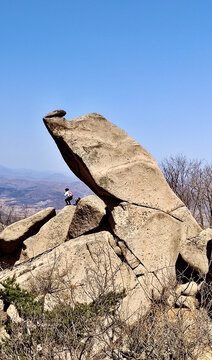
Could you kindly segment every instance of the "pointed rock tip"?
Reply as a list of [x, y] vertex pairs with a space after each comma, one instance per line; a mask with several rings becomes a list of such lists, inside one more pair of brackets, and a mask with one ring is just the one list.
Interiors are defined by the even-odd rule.
[[54, 117], [60, 117], [58, 118], [63, 117], [66, 115], [66, 111], [62, 110], [55, 110], [51, 112], [46, 115], [45, 115], [43, 119], [53, 118]]

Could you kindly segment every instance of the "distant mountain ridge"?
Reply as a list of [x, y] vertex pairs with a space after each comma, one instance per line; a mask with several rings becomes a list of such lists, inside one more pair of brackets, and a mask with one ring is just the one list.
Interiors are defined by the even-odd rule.
[[42, 172], [25, 169], [10, 169], [0, 165], [0, 206], [2, 205], [10, 207], [28, 208], [32, 213], [48, 206], [52, 206], [57, 209], [61, 209], [65, 206], [64, 195], [63, 196], [65, 187], [69, 187], [74, 194], [74, 198], [83, 197], [93, 193], [87, 186], [75, 177], [70, 176], [70, 177], [60, 173]]
[[71, 181], [75, 181], [78, 179], [73, 175], [75, 174], [69, 176], [62, 173], [56, 173], [49, 171], [40, 171], [29, 169], [20, 168], [16, 169], [13, 169], [0, 165], [0, 178], [5, 178], [20, 179], [34, 181], [42, 181], [53, 182], [68, 183]]

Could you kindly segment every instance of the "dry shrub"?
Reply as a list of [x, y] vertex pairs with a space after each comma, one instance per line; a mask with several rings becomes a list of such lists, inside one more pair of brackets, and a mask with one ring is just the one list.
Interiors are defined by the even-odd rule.
[[123, 351], [123, 358], [130, 359], [161, 359], [166, 360], [170, 359], [181, 360], [198, 359], [199, 357], [204, 351], [205, 346], [211, 346], [211, 339], [208, 332], [209, 326], [209, 320], [206, 312], [197, 310], [194, 312], [184, 308], [173, 309], [157, 304], [153, 304], [151, 311], [142, 319], [141, 319], [132, 327], [128, 331], [126, 335], [126, 342], [125, 351]]
[[0, 205], [0, 231], [2, 231], [9, 225], [13, 223], [28, 217], [30, 215], [28, 209], [24, 206], [20, 207], [16, 206], [10, 206], [3, 202], [1, 202]]
[[[125, 359], [144, 360], [154, 359], [163, 360], [202, 360], [206, 350], [210, 352], [212, 345], [212, 326], [210, 316], [210, 307], [208, 307], [208, 300], [211, 296], [210, 288], [204, 290], [204, 296], [200, 294], [199, 309], [190, 310], [184, 307], [183, 303], [176, 308], [177, 301], [180, 295], [176, 293], [177, 284], [172, 282], [162, 294], [158, 301], [152, 299], [152, 305], [149, 312], [132, 325], [121, 317], [120, 310], [120, 305], [125, 295], [124, 291], [116, 291], [114, 284], [114, 277], [119, 269], [114, 269], [111, 259], [107, 259], [108, 253], [93, 254], [93, 258], [97, 265], [96, 270], [92, 267], [87, 269], [87, 294], [90, 298], [90, 304], [80, 304], [75, 301], [73, 307], [73, 299], [75, 295], [75, 286], [72, 282], [71, 274], [68, 268], [66, 273], [59, 273], [57, 266], [57, 258], [47, 273], [33, 279], [33, 293], [39, 294], [40, 308], [35, 312], [28, 313], [21, 323], [17, 324], [8, 321], [6, 325], [10, 335], [10, 339], [3, 342], [0, 351], [0, 358], [6, 360], [85, 360], [89, 359], [96, 360], [110, 359], [117, 360]], [[46, 310], [42, 305], [42, 301], [48, 294], [55, 296], [56, 304], [51, 310]], [[172, 305], [167, 305], [167, 298], [171, 295], [175, 297]], [[204, 280], [200, 289], [204, 289]], [[194, 281], [191, 277], [188, 281]]]

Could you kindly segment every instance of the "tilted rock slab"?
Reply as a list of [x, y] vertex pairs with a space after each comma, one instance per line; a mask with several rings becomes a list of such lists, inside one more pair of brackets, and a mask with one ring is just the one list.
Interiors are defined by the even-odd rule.
[[29, 237], [37, 233], [42, 226], [49, 220], [56, 215], [55, 208], [49, 207], [25, 219], [19, 221], [10, 225], [6, 228], [0, 233], [0, 254], [10, 254], [14, 252], [18, 247], [22, 245], [23, 241]]
[[[151, 268], [157, 267], [160, 262], [160, 267], [172, 266], [179, 252], [186, 262], [190, 246], [189, 239], [198, 235], [201, 229], [191, 214], [182, 202], [170, 188], [153, 157], [141, 146], [122, 130], [108, 121], [99, 114], [93, 113], [68, 121], [60, 116], [44, 117], [44, 123], [55, 141], [64, 159], [72, 171], [96, 193], [108, 206], [111, 211], [111, 223], [113, 231], [117, 237], [114, 250], [118, 254], [123, 255], [135, 270], [138, 276], [142, 271], [143, 267], [148, 269], [151, 262]], [[201, 254], [204, 266], [194, 260], [193, 265], [200, 273], [207, 272], [206, 245]], [[157, 248], [160, 254], [167, 253], [161, 262], [154, 255], [154, 260], [149, 260], [152, 254], [157, 254]], [[164, 223], [167, 230], [167, 236], [162, 229]], [[157, 215], [153, 215], [153, 211], [158, 211]], [[196, 251], [198, 254], [198, 244], [196, 244]], [[173, 222], [173, 231], [170, 229]], [[149, 215], [145, 218], [146, 211]], [[136, 209], [131, 207], [137, 205]], [[122, 205], [122, 212], [119, 210]], [[173, 239], [173, 232], [176, 233]], [[154, 229], [150, 230], [153, 225]], [[125, 235], [123, 233], [125, 227]], [[143, 255], [141, 260], [142, 250]]]
[[16, 263], [21, 263], [19, 262], [25, 261], [38, 255], [66, 241], [68, 237], [68, 233], [69, 227], [72, 221], [76, 208], [75, 206], [66, 206], [54, 217], [41, 227], [40, 231], [35, 235], [29, 238], [24, 241], [23, 246], [21, 253], [20, 258]]
[[93, 113], [68, 121], [60, 117], [44, 117], [44, 122], [47, 128], [54, 139], [64, 159], [72, 171], [96, 193], [101, 198], [106, 202], [116, 199], [146, 206], [168, 212], [184, 205], [170, 188], [157, 164], [151, 155], [139, 144], [130, 137], [122, 130], [108, 121], [99, 114]]
[[98, 227], [100, 225], [101, 221], [106, 214], [106, 205], [101, 199], [94, 195], [90, 195], [81, 199], [78, 203], [69, 228], [68, 235], [69, 239], [71, 239], [79, 236]]

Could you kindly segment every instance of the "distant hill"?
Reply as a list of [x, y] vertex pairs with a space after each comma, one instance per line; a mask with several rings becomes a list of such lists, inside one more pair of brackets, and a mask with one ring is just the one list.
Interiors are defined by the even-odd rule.
[[64, 195], [64, 188], [69, 187], [74, 194], [74, 198], [83, 197], [92, 193], [92, 191], [83, 183], [79, 180], [75, 180], [73, 177], [55, 173], [47, 172], [40, 172], [24, 169], [11, 169], [1, 166], [0, 167], [0, 206], [5, 205], [9, 207], [13, 206], [21, 208], [27, 208], [31, 214], [32, 213], [48, 206], [52, 206], [59, 210], [65, 206]]
[[39, 171], [28, 169], [11, 169], [0, 165], [0, 178], [4, 178], [19, 179], [34, 181], [44, 181], [53, 182], [68, 183], [71, 181], [76, 181], [77, 179], [75, 176], [70, 174], [70, 176], [60, 173], [56, 173], [48, 171]]

